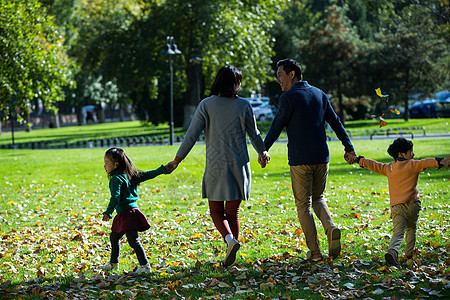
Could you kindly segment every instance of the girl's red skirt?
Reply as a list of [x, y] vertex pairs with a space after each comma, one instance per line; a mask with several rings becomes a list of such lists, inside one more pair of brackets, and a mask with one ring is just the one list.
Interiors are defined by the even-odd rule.
[[150, 228], [150, 224], [144, 214], [137, 208], [132, 208], [122, 212], [118, 214], [114, 217], [111, 229], [112, 232], [116, 232], [131, 231], [136, 230], [140, 232], [148, 230]]

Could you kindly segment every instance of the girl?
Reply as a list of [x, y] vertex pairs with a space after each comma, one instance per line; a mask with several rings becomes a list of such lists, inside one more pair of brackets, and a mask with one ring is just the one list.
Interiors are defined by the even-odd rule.
[[138, 194], [137, 187], [141, 182], [151, 179], [161, 174], [167, 174], [166, 166], [162, 165], [158, 168], [154, 170], [144, 172], [140, 172], [121, 148], [111, 148], [105, 152], [104, 161], [104, 167], [109, 179], [109, 185], [111, 196], [109, 204], [106, 210], [103, 214], [103, 221], [109, 221], [112, 217], [112, 213], [116, 210], [117, 214], [114, 219], [112, 224], [110, 237], [111, 247], [111, 260], [106, 264], [99, 267], [105, 271], [110, 271], [118, 268], [118, 260], [120, 249], [120, 240], [125, 234], [129, 244], [134, 250], [136, 254], [140, 265], [135, 272], [138, 273], [149, 273], [151, 270], [143, 248], [139, 240], [138, 231], [144, 231], [151, 228], [146, 218], [137, 207]]

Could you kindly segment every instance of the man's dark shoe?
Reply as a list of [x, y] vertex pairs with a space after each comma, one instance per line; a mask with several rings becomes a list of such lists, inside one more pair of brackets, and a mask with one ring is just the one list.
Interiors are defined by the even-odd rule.
[[398, 252], [392, 249], [389, 249], [387, 253], [385, 255], [385, 259], [387, 264], [397, 266], [399, 265]]
[[313, 251], [315, 252], [308, 251], [307, 254], [307, 260], [313, 262], [319, 262], [323, 260], [323, 256], [320, 251]]

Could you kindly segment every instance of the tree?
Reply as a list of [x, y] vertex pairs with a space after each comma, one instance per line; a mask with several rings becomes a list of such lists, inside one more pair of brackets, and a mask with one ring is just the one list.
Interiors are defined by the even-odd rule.
[[[103, 109], [106, 104], [118, 104], [122, 106], [127, 102], [129, 93], [120, 91], [118, 76], [125, 77], [130, 76], [130, 71], [124, 74], [110, 70], [115, 69], [122, 70], [123, 65], [129, 64], [128, 60], [120, 59], [123, 55], [122, 48], [118, 49], [116, 44], [117, 38], [121, 36], [122, 32], [126, 32], [133, 23], [140, 17], [141, 11], [140, 1], [134, 0], [120, 0], [116, 1], [102, 0], [96, 0], [85, 2], [74, 0], [69, 4], [70, 8], [63, 6], [66, 2], [62, 0], [56, 0], [53, 6], [55, 13], [61, 11], [76, 11], [77, 15], [66, 13], [75, 22], [69, 23], [65, 20], [60, 21], [73, 38], [70, 54], [82, 66], [76, 71], [77, 87], [72, 92], [71, 102], [80, 109], [82, 105], [92, 104], [97, 106], [100, 122], [104, 122], [105, 118]], [[79, 114], [79, 124], [83, 123]], [[69, 27], [74, 23], [75, 28]]]
[[71, 84], [71, 66], [63, 46], [63, 38], [58, 31], [37, 0], [24, 1], [14, 0], [0, 0], [0, 55], [1, 59], [0, 66], [0, 111], [5, 115], [11, 114], [16, 108], [22, 113], [26, 113], [29, 109], [30, 101], [37, 99], [42, 100], [48, 110], [56, 111], [54, 104], [64, 98], [62, 87]]
[[[174, 36], [176, 44], [182, 52], [182, 56], [175, 57], [174, 66], [183, 66], [175, 69], [175, 90], [186, 90], [184, 102], [185, 110], [184, 128], [188, 125], [193, 111], [198, 103], [198, 93], [191, 93], [195, 88], [196, 80], [192, 79], [195, 75], [192, 58], [196, 53], [203, 59], [201, 71], [206, 93], [219, 67], [226, 64], [233, 64], [242, 69], [244, 75], [243, 86], [243, 92], [260, 89], [271, 74], [270, 67], [273, 41], [269, 33], [281, 4], [274, 0], [228, 1], [177, 0], [175, 1], [148, 1], [148, 5], [145, 9], [146, 15], [135, 23], [128, 33], [123, 33], [133, 42], [127, 43], [134, 52], [135, 56], [125, 67], [128, 71], [131, 66], [135, 71], [131, 76], [137, 80], [133, 83], [140, 88], [139, 94], [153, 94], [160, 98], [167, 97], [164, 92], [168, 88], [168, 75], [162, 70], [168, 70], [167, 57], [159, 53], [164, 47], [166, 36]], [[135, 78], [135, 74], [141, 74], [140, 79]], [[156, 82], [156, 87], [150, 84]]]
[[[311, 0], [309, 1], [288, 1], [286, 9], [281, 11], [281, 16], [274, 25], [270, 33], [274, 40], [275, 40], [273, 49], [274, 53], [274, 57], [272, 59], [272, 70], [277, 70], [276, 65], [279, 60], [287, 58], [293, 58], [301, 62], [303, 57], [299, 50], [299, 41], [307, 39], [307, 34], [310, 30], [319, 20], [321, 16], [321, 12], [317, 12], [311, 7], [314, 5], [322, 4], [322, 2]], [[278, 83], [273, 80], [271, 80], [265, 83], [265, 90], [270, 99], [276, 104], [282, 92]], [[273, 79], [277, 76], [272, 71]]]
[[449, 50], [447, 41], [442, 37], [441, 26], [437, 24], [434, 12], [431, 8], [439, 6], [440, 1], [431, 1], [435, 5], [430, 5], [430, 1], [419, 1], [400, 1], [386, 4], [381, 11], [381, 25], [377, 37], [379, 42], [377, 49], [379, 54], [378, 59], [378, 67], [386, 90], [391, 90], [390, 94], [396, 95], [405, 108], [404, 120], [409, 120], [409, 95], [414, 94], [421, 94], [426, 95], [440, 88], [449, 89]]
[[319, 86], [330, 94], [336, 94], [338, 98], [338, 113], [343, 123], [345, 120], [343, 102], [343, 95], [351, 96], [352, 92], [352, 80], [354, 73], [354, 68], [358, 63], [361, 49], [363, 44], [356, 30], [346, 15], [347, 10], [346, 6], [342, 7], [331, 5], [325, 13], [325, 18], [321, 19], [309, 34], [308, 39], [300, 40], [300, 55], [304, 64], [304, 73], [305, 78]]

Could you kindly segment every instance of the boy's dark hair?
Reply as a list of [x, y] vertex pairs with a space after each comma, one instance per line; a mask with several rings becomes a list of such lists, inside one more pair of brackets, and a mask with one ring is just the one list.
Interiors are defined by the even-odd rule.
[[286, 73], [287, 74], [292, 71], [294, 71], [296, 77], [300, 80], [302, 80], [303, 75], [302, 74], [302, 69], [300, 65], [297, 61], [292, 59], [286, 58], [287, 59], [283, 59], [277, 62], [277, 68], [281, 66], [283, 66], [283, 69]]
[[[113, 147], [107, 150], [104, 157], [108, 157], [112, 162], [117, 162], [119, 166], [115, 169], [122, 171], [126, 176], [129, 182], [133, 182], [139, 186], [139, 175], [137, 167], [135, 166], [126, 154], [124, 150], [120, 148]], [[108, 174], [108, 178], [111, 179], [111, 174]]]
[[211, 94], [214, 95], [226, 97], [235, 97], [239, 90], [240, 84], [242, 80], [242, 74], [241, 70], [231, 65], [227, 65], [229, 66], [224, 66], [220, 68], [211, 87]]
[[410, 141], [404, 138], [398, 138], [393, 141], [393, 142], [389, 147], [387, 151], [389, 155], [396, 159], [399, 157], [399, 153], [405, 153], [409, 150], [413, 149], [413, 143]]

